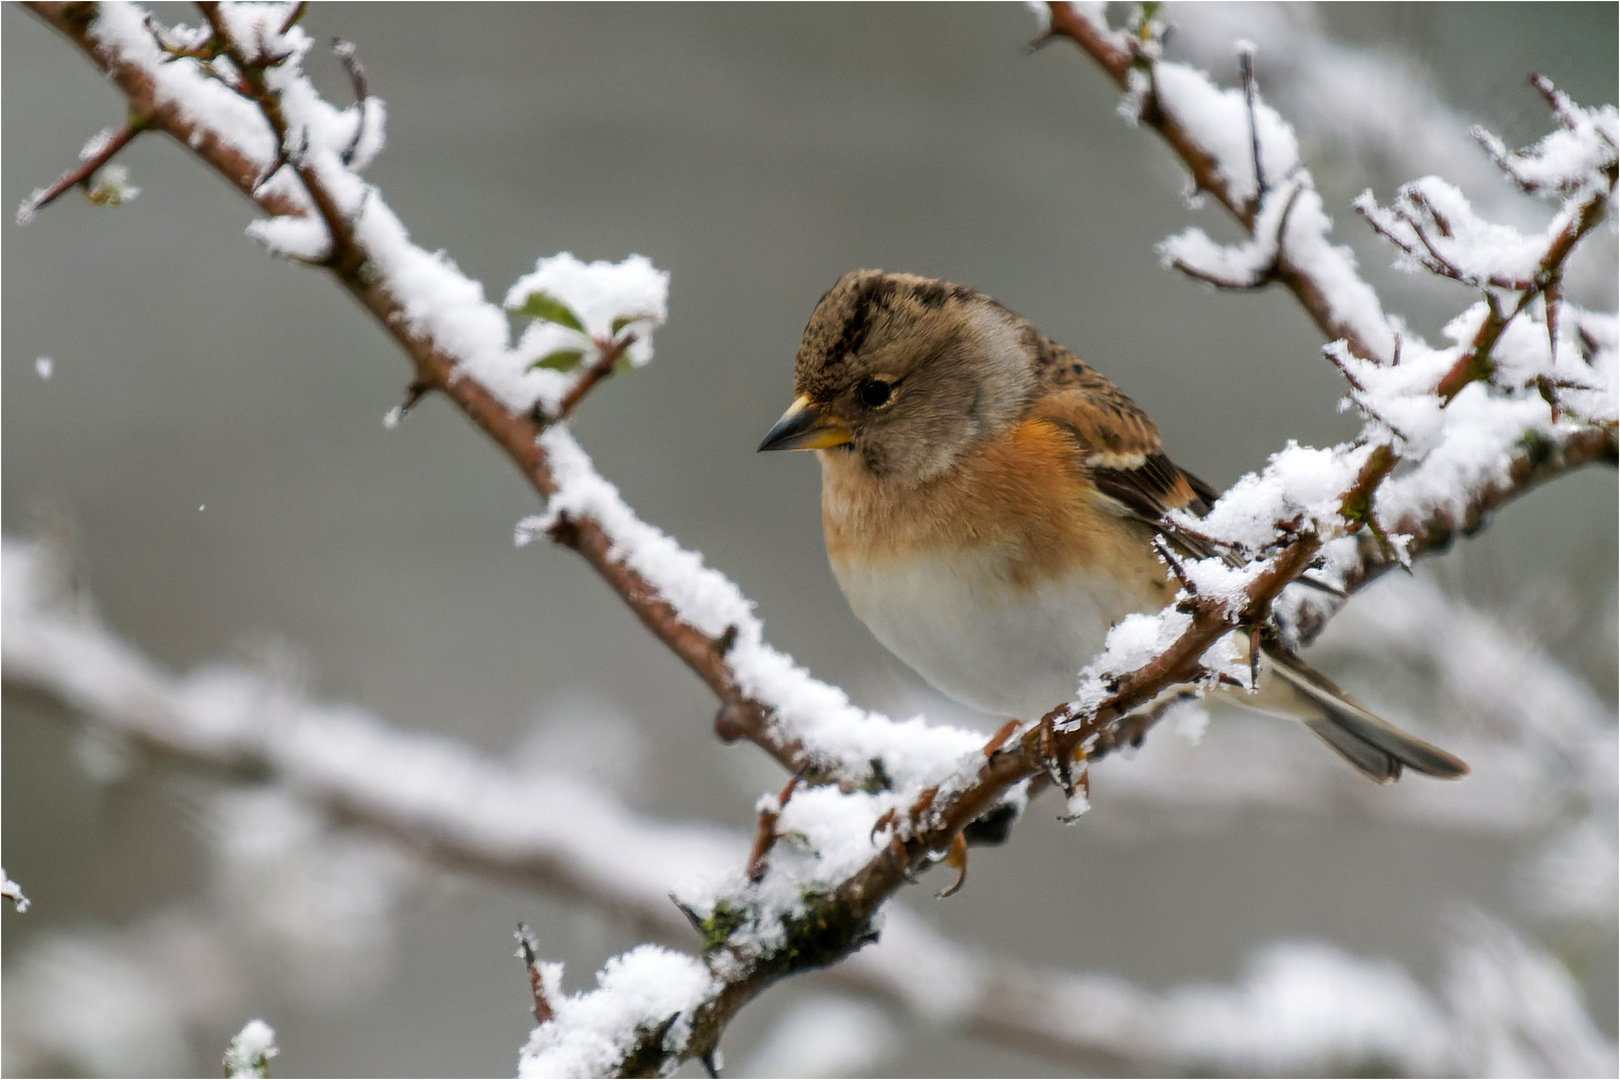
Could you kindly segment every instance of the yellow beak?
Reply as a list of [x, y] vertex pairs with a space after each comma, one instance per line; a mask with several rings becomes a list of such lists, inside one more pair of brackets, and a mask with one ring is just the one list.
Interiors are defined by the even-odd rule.
[[852, 432], [847, 421], [836, 415], [818, 408], [805, 396], [801, 395], [768, 432], [759, 446], [758, 451], [826, 449], [852, 442]]

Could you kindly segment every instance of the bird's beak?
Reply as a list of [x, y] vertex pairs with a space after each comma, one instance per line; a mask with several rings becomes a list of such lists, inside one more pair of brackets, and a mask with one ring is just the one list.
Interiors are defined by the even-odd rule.
[[811, 403], [807, 396], [801, 395], [768, 432], [759, 446], [758, 451], [825, 449], [850, 443], [853, 438], [848, 422], [833, 413], [820, 409]]

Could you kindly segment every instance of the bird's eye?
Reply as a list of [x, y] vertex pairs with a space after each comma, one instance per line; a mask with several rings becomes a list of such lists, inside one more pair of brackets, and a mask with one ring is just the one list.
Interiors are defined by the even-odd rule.
[[862, 404], [869, 408], [877, 409], [889, 404], [892, 399], [893, 387], [890, 383], [880, 379], [866, 379], [857, 387], [857, 394]]

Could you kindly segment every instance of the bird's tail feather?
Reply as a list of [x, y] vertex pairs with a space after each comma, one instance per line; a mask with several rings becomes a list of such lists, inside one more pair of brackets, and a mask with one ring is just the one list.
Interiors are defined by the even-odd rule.
[[1468, 766], [1455, 756], [1389, 724], [1343, 692], [1333, 682], [1276, 642], [1265, 644], [1260, 693], [1254, 697], [1236, 696], [1237, 702], [1265, 712], [1298, 718], [1362, 773], [1381, 783], [1399, 779], [1403, 766], [1436, 778], [1455, 779], [1468, 774]]

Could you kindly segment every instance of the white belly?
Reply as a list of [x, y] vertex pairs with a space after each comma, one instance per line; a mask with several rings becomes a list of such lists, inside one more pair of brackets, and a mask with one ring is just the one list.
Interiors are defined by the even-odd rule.
[[884, 645], [947, 696], [989, 714], [1033, 720], [1075, 695], [1079, 670], [1102, 648], [1108, 628], [1127, 614], [1143, 609], [1143, 598], [1111, 578], [1077, 573], [1030, 588], [1013, 587], [1004, 574], [1005, 560], [993, 548], [948, 555], [873, 561], [834, 560], [831, 566], [853, 610]]

